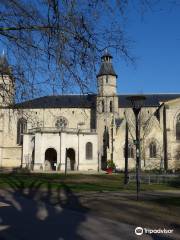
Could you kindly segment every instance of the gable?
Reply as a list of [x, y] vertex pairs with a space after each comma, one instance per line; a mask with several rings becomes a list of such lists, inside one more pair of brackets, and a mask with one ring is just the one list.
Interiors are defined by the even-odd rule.
[[165, 105], [169, 108], [180, 108], [180, 97], [172, 100], [170, 100], [165, 102]]

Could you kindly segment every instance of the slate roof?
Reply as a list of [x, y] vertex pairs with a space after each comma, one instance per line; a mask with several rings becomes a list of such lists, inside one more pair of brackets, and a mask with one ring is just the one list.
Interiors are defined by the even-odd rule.
[[99, 72], [97, 75], [97, 77], [103, 75], [110, 75], [118, 77], [117, 76], [117, 75], [114, 70], [113, 66], [111, 62], [102, 62], [101, 65]]
[[[47, 96], [20, 103], [16, 104], [15, 108], [32, 108], [36, 109], [41, 108], [94, 108], [96, 105], [96, 95], [94, 94], [89, 94], [85, 95], [67, 95], [51, 96]], [[160, 102], [171, 100], [178, 98], [180, 98], [180, 94], [145, 94], [146, 98], [144, 105], [146, 107], [158, 107], [160, 104]], [[131, 103], [127, 100], [127, 97], [133, 95], [118, 95], [119, 101], [119, 107], [122, 108], [126, 108], [131, 107]]]
[[[145, 94], [143, 95], [147, 98], [146, 99], [144, 102], [144, 106], [147, 107], [156, 107], [160, 105], [160, 102], [164, 102], [178, 98], [180, 98], [180, 94]], [[119, 107], [120, 107], [124, 108], [131, 107], [131, 104], [127, 99], [128, 96], [133, 96], [131, 95], [119, 95]]]
[[21, 108], [90, 108], [95, 107], [96, 99], [96, 95], [91, 94], [87, 95], [65, 95], [51, 96], [47, 96], [39, 98], [24, 102], [16, 104], [16, 106], [14, 107]]

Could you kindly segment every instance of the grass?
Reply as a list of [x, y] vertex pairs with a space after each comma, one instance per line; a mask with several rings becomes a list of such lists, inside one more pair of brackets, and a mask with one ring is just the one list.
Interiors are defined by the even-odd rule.
[[[123, 174], [102, 175], [98, 174], [91, 175], [75, 174], [70, 174], [66, 176], [63, 174], [56, 173], [52, 174], [40, 173], [0, 173], [0, 188], [12, 188], [16, 189], [29, 188], [33, 189], [40, 188], [47, 188], [49, 184], [53, 188], [61, 188], [65, 184], [72, 191], [78, 192], [81, 191], [135, 191], [136, 187], [135, 183], [131, 183], [125, 186], [123, 182], [124, 178]], [[176, 180], [176, 182], [173, 182], [161, 184], [141, 184], [141, 191], [166, 190], [171, 190], [179, 188], [180, 180]]]
[[180, 197], [166, 197], [164, 198], [160, 198], [152, 200], [151, 201], [158, 204], [162, 206], [175, 206], [180, 207]]
[[[102, 175], [98, 174], [91, 175], [75, 174], [70, 174], [66, 176], [62, 174], [26, 173], [0, 173], [0, 188], [5, 188], [18, 202], [16, 191], [18, 191], [26, 197], [32, 199], [36, 205], [40, 196], [42, 201], [46, 201], [54, 205], [58, 204], [65, 208], [81, 211], [89, 211], [95, 214], [103, 217], [137, 226], [152, 227], [164, 227], [176, 229], [180, 224], [179, 214], [180, 198], [178, 194], [167, 193], [162, 192], [160, 196], [158, 190], [178, 190], [180, 181], [176, 178], [176, 182], [172, 182], [161, 184], [141, 184], [141, 192], [139, 201], [136, 200], [136, 195], [135, 193], [136, 187], [135, 183], [131, 183], [124, 187], [123, 178], [123, 174]], [[45, 190], [45, 196], [43, 191], [39, 191], [40, 189]], [[11, 191], [12, 188], [15, 191]]]

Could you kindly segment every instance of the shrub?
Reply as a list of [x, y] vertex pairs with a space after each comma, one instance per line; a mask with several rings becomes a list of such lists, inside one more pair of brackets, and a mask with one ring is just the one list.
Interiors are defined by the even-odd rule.
[[107, 167], [110, 168], [115, 169], [115, 165], [113, 161], [112, 160], [108, 160], [107, 163]]

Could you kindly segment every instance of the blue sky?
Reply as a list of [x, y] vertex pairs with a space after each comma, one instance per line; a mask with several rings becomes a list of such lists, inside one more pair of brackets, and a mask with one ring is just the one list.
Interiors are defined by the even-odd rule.
[[[129, 9], [125, 12], [127, 18], [124, 25], [124, 28], [127, 33], [128, 38], [133, 41], [130, 52], [136, 59], [135, 64], [125, 62], [123, 58], [111, 52], [114, 58], [113, 61], [114, 67], [118, 76], [118, 93], [122, 94], [139, 93], [180, 93], [180, 30], [179, 26], [180, 20], [180, 0], [179, 0], [179, 5], [169, 5], [170, 0], [164, 0], [159, 4], [155, 5], [152, 11], [148, 10], [143, 17], [139, 12], [134, 9]], [[73, 88], [73, 92], [79, 93], [78, 88]], [[61, 89], [58, 89], [57, 93], [61, 94]], [[43, 91], [43, 95], [47, 95], [47, 91]], [[52, 94], [52, 90], [48, 92], [48, 94]], [[139, 0], [134, 0], [135, 4]], [[121, 23], [123, 19], [119, 19]], [[4, 48], [0, 45], [0, 49]], [[95, 92], [96, 89], [92, 88]], [[103, 16], [105, 20], [106, 16]]]
[[126, 63], [117, 56], [114, 56], [113, 63], [114, 61], [114, 66], [118, 75], [118, 92], [121, 93], [180, 93], [180, 30], [179, 26], [180, 20], [180, 6], [175, 6], [171, 9], [164, 5], [162, 10], [150, 11], [146, 12], [142, 20], [140, 15], [134, 12], [128, 15], [128, 22], [126, 23], [126, 27], [129, 36], [134, 42], [131, 51], [137, 59], [135, 65]]

